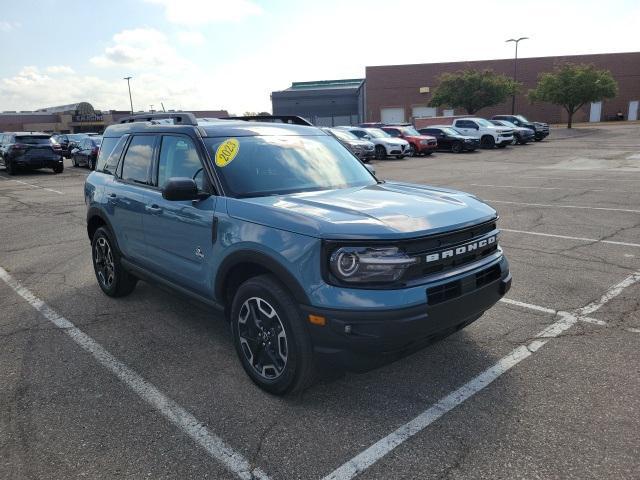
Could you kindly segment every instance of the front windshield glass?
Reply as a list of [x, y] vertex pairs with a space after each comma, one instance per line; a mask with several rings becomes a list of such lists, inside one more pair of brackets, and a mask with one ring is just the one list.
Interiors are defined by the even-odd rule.
[[510, 127], [513, 128], [517, 128], [517, 126], [511, 122], [504, 120], [500, 120], [501, 124], [504, 126]]
[[460, 135], [460, 132], [459, 132], [453, 128], [442, 128], [443, 133], [448, 134], [446, 135], [451, 135], [455, 136]]
[[334, 134], [340, 139], [345, 141], [349, 141], [358, 140], [358, 137], [351, 133], [351, 132], [339, 130], [337, 129], [333, 129], [330, 131]]
[[204, 140], [226, 194], [240, 198], [265, 196], [373, 185], [378, 183], [362, 163], [332, 136], [288, 136], [276, 135], [229, 138], [209, 138]]
[[373, 138], [383, 138], [392, 137], [388, 133], [380, 129], [374, 128], [369, 128], [364, 130]]
[[413, 136], [417, 136], [421, 135], [415, 128], [411, 127], [408, 127], [404, 128], [405, 135]]
[[529, 123], [527, 119], [524, 116], [520, 115], [516, 115], [516, 118], [520, 120], [522, 122]]
[[475, 119], [476, 123], [477, 123], [482, 126], [487, 127], [493, 127], [494, 125], [486, 119], [478, 118], [479, 119]]

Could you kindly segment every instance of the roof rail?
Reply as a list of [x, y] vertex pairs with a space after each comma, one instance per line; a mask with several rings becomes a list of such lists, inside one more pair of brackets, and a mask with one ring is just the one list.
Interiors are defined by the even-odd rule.
[[225, 117], [221, 117], [220, 120], [232, 120], [255, 121], [260, 122], [283, 123], [308, 126], [314, 126], [309, 121], [299, 116], [289, 115], [256, 115], [254, 116], [241, 116]]
[[159, 120], [163, 120], [172, 119], [174, 124], [197, 126], [197, 121], [195, 116], [191, 113], [186, 112], [166, 113], [154, 113], [136, 114], [125, 117], [120, 120], [120, 124], [138, 122], [147, 122], [160, 123]]

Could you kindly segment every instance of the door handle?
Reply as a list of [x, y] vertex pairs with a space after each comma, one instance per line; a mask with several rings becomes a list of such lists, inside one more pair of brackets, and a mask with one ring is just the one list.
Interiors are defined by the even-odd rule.
[[109, 193], [108, 196], [110, 198], [115, 198], [118, 196], [114, 193]]
[[152, 214], [158, 214], [162, 212], [162, 208], [155, 204], [151, 205], [146, 205], [144, 209]]

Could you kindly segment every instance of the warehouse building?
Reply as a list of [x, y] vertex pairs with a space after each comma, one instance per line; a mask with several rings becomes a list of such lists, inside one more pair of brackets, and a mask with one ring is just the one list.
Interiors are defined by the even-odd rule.
[[[115, 110], [103, 111], [97, 110], [87, 101], [74, 104], [43, 108], [36, 110], [15, 112], [7, 111], [0, 113], [0, 132], [23, 131], [38, 131], [51, 133], [55, 132], [64, 133], [103, 132], [107, 126], [118, 122], [124, 117], [130, 115], [130, 111], [119, 111]], [[192, 111], [198, 117], [209, 117], [216, 118], [229, 116], [226, 110], [208, 110], [206, 111]]]
[[[392, 123], [410, 121], [414, 118], [447, 115], [467, 114], [465, 111], [428, 107], [433, 92], [438, 83], [438, 77], [444, 73], [451, 73], [467, 69], [483, 70], [488, 69], [510, 76], [514, 74], [514, 59], [509, 59], [496, 60], [366, 67], [366, 121]], [[593, 64], [598, 68], [610, 70], [618, 84], [619, 92], [616, 98], [586, 105], [574, 115], [574, 122], [596, 122], [616, 119], [618, 112], [622, 113], [624, 119], [637, 120], [640, 97], [640, 52], [527, 58], [517, 59], [517, 80], [523, 83], [522, 93], [516, 97], [516, 111], [532, 120], [554, 123], [565, 123], [568, 117], [562, 107], [545, 103], [531, 104], [524, 94], [535, 86], [540, 73], [553, 71], [557, 67], [567, 63], [582, 64]], [[476, 115], [484, 117], [511, 112], [511, 98], [502, 104], [480, 110]]]
[[304, 117], [315, 125], [320, 126], [354, 125], [364, 121], [365, 98], [364, 79], [346, 79], [303, 82], [295, 82], [285, 90], [272, 92], [271, 96], [272, 104], [273, 115], [296, 115]]

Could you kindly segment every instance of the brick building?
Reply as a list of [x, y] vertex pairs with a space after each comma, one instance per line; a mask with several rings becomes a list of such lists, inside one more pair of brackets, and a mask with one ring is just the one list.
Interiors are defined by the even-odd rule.
[[[462, 110], [450, 110], [427, 107], [440, 74], [447, 72], [451, 73], [465, 69], [490, 69], [509, 76], [513, 75], [513, 59], [496, 60], [366, 67], [366, 121], [377, 121], [394, 122], [409, 121], [413, 118], [467, 113]], [[523, 93], [535, 87], [539, 73], [554, 71], [555, 67], [568, 63], [581, 63], [592, 64], [599, 68], [610, 70], [618, 84], [619, 92], [617, 97], [598, 104], [586, 105], [574, 115], [574, 122], [604, 121], [613, 117], [619, 111], [623, 113], [625, 119], [639, 119], [638, 102], [640, 98], [640, 52], [528, 58], [518, 59], [518, 81], [523, 82]], [[516, 97], [516, 112], [534, 120], [556, 123], [566, 122], [568, 116], [562, 107], [544, 103], [531, 104], [522, 93]], [[500, 105], [480, 110], [477, 115], [482, 117], [511, 112], [511, 99]]]
[[[101, 134], [107, 126], [118, 122], [122, 118], [130, 115], [130, 111], [118, 111], [114, 110], [104, 111], [97, 110], [87, 101], [74, 104], [44, 108], [33, 111], [5, 112], [0, 113], [0, 132], [23, 131], [33, 131], [68, 133], [97, 132]], [[227, 110], [212, 110], [210, 111], [192, 111], [197, 117], [228, 117]]]

